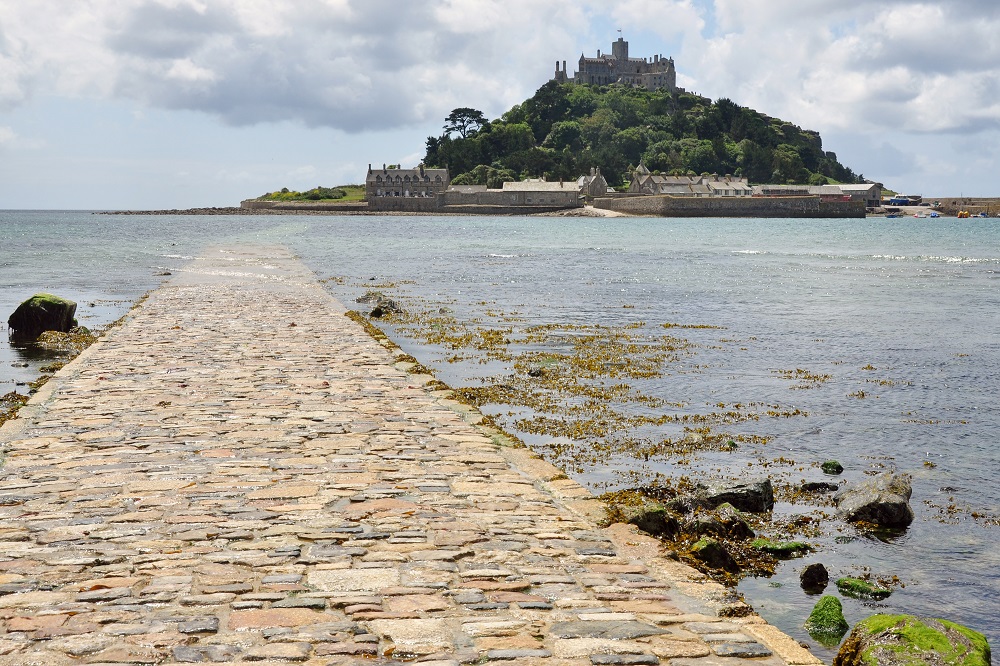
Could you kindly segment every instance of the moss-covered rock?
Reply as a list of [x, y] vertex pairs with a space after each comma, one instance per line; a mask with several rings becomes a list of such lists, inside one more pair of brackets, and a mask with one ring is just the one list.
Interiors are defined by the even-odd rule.
[[804, 625], [810, 636], [826, 647], [837, 646], [850, 627], [845, 618], [840, 600], [833, 596], [825, 595], [819, 599]]
[[634, 525], [645, 532], [654, 536], [663, 537], [671, 539], [677, 536], [680, 528], [678, 519], [669, 509], [659, 502], [644, 502], [634, 506], [619, 507], [621, 518], [624, 522]]
[[837, 666], [991, 666], [991, 650], [986, 638], [980, 633], [944, 619], [921, 618], [905, 615], [890, 615], [879, 614], [870, 617], [857, 624], [841, 648], [833, 663]]
[[8, 325], [11, 330], [11, 335], [15, 340], [32, 341], [37, 339], [40, 334], [46, 331], [55, 331], [66, 333], [75, 325], [75, 316], [77, 304], [73, 301], [46, 293], [38, 293], [19, 305], [8, 319]]
[[732, 556], [724, 546], [714, 539], [708, 538], [702, 538], [691, 547], [691, 555], [712, 568], [724, 570], [731, 573], [738, 573], [740, 568]]
[[844, 470], [843, 466], [839, 462], [835, 460], [830, 460], [822, 463], [821, 468], [824, 473], [832, 475], [836, 475], [841, 474]]
[[879, 600], [887, 598], [891, 595], [891, 590], [868, 582], [860, 579], [849, 577], [845, 577], [837, 580], [836, 585], [841, 594], [850, 597], [858, 599], [868, 599]]
[[813, 550], [812, 546], [806, 543], [797, 541], [787, 541], [781, 542], [763, 538], [759, 538], [751, 542], [751, 546], [756, 549], [763, 551], [780, 558], [789, 558], [798, 557]]

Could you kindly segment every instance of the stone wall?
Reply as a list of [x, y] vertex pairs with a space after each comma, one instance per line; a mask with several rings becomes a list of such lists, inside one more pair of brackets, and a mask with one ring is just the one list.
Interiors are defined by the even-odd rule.
[[326, 202], [293, 202], [245, 200], [240, 203], [240, 208], [246, 210], [269, 210], [292, 211], [321, 211], [334, 213], [339, 212], [362, 212], [370, 210], [367, 202], [352, 202], [348, 203]]
[[767, 218], [780, 217], [803, 218], [865, 218], [865, 208], [863, 202], [822, 202], [818, 196], [768, 198], [764, 197], [729, 197], [707, 198], [661, 196], [632, 196], [634, 197], [596, 198], [593, 207], [636, 215], [663, 217], [758, 217]]
[[429, 213], [438, 212], [440, 208], [439, 201], [440, 194], [436, 197], [375, 197], [369, 203], [369, 210], [374, 211], [399, 212], [412, 212]]
[[565, 188], [539, 191], [527, 190], [493, 190], [466, 192], [460, 191], [448, 191], [443, 194], [443, 205], [448, 206], [544, 206], [562, 208], [580, 207], [580, 192], [575, 183], [567, 183]]

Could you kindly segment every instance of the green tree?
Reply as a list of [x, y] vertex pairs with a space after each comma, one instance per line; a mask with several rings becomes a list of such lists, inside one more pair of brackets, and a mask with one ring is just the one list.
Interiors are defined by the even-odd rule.
[[444, 128], [445, 134], [449, 136], [453, 133], [457, 132], [462, 139], [466, 139], [471, 135], [475, 133], [488, 121], [482, 112], [472, 108], [466, 107], [461, 107], [453, 110], [446, 118]]

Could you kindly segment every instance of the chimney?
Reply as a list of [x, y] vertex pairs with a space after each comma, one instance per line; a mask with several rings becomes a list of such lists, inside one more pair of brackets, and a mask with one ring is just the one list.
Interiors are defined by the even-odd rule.
[[370, 162], [368, 168], [368, 173], [370, 174], [372, 171], [372, 165]]
[[387, 173], [386, 163], [383, 163], [383, 173]]
[[563, 72], [567, 74], [568, 74], [568, 69], [567, 71], [566, 62], [568, 62], [564, 60], [563, 63]]
[[560, 69], [559, 70], [560, 65], [558, 59], [555, 64], [555, 72], [558, 73], [559, 73]]

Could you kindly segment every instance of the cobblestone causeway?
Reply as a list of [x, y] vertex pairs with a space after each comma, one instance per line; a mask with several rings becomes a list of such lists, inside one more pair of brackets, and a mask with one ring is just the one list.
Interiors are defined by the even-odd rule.
[[750, 610], [721, 588], [685, 566], [659, 556], [656, 542], [623, 526], [597, 528], [598, 503], [557, 469], [477, 424], [481, 417], [426, 384], [430, 377], [408, 374], [398, 352], [371, 339], [305, 268], [282, 248], [210, 250], [156, 291], [117, 328], [58, 373], [0, 434], [6, 457], [0, 472], [0, 665], [235, 663], [333, 665], [419, 663], [429, 666], [487, 663], [519, 665], [664, 664], [683, 666], [818, 664], [820, 660], [756, 616], [724, 617]]

